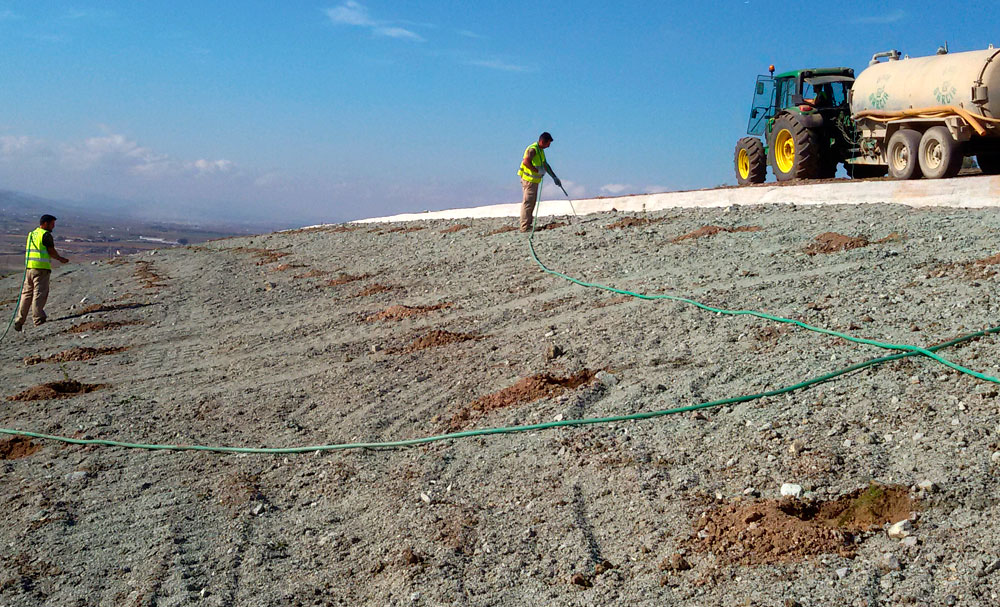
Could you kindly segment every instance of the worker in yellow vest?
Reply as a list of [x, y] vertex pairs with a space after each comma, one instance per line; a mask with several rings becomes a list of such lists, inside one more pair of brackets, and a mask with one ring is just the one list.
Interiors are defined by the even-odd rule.
[[543, 176], [547, 172], [552, 176], [556, 185], [561, 187], [560, 180], [554, 174], [546, 161], [544, 150], [548, 148], [554, 139], [548, 132], [543, 132], [536, 143], [529, 145], [525, 150], [518, 173], [521, 179], [523, 194], [522, 205], [520, 215], [520, 232], [528, 232], [531, 228], [532, 219], [539, 194], [539, 189]]
[[46, 214], [41, 216], [39, 227], [28, 234], [26, 245], [26, 272], [21, 295], [19, 308], [14, 324], [15, 331], [21, 331], [30, 309], [35, 327], [47, 321], [44, 309], [48, 296], [51, 271], [51, 260], [55, 259], [63, 263], [69, 263], [68, 259], [60, 255], [55, 248], [52, 233], [56, 220], [54, 216]]

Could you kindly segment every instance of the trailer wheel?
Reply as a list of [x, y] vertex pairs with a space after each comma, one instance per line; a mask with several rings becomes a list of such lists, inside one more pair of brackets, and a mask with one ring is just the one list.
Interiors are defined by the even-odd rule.
[[741, 138], [736, 147], [734, 160], [735, 164], [737, 182], [741, 185], [764, 183], [766, 176], [766, 157], [763, 144], [760, 140], [754, 137]]
[[989, 152], [981, 152], [976, 155], [977, 163], [983, 174], [990, 175], [995, 175], [1000, 174], [1000, 150], [996, 150]]
[[888, 163], [888, 174], [895, 179], [919, 179], [922, 173], [918, 157], [921, 137], [919, 132], [909, 129], [902, 129], [893, 134], [889, 140], [886, 152]]
[[924, 176], [931, 179], [955, 177], [961, 169], [963, 158], [960, 145], [951, 135], [948, 129], [943, 126], [935, 126], [927, 130], [921, 138], [919, 146], [919, 163]]
[[807, 128], [794, 115], [786, 114], [779, 117], [774, 123], [769, 154], [769, 160], [777, 181], [787, 181], [793, 179], [808, 179], [817, 177], [819, 172], [820, 149], [815, 132]]

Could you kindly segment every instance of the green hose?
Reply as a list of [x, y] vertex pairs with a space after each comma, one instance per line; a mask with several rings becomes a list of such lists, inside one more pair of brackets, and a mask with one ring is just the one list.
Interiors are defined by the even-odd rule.
[[10, 328], [13, 323], [19, 308], [25, 282], [26, 282], [26, 274], [27, 268], [26, 266], [22, 278], [22, 285], [18, 292], [18, 298], [9, 322], [2, 336], [0, 336], [0, 344], [4, 340]]
[[865, 361], [784, 387], [758, 393], [721, 399], [683, 407], [619, 416], [577, 419], [518, 426], [480, 429], [397, 441], [337, 444], [282, 448], [255, 448], [193, 445], [145, 444], [97, 439], [80, 439], [2, 428], [0, 434], [19, 436], [57, 441], [71, 444], [108, 446], [152, 450], [201, 451], [224, 453], [284, 454], [355, 449], [375, 449], [409, 447], [435, 442], [471, 437], [545, 430], [551, 428], [612, 423], [648, 419], [724, 405], [740, 403], [793, 392], [868, 367], [916, 355], [926, 356], [969, 375], [997, 383], [997, 379], [966, 369], [934, 354], [934, 352], [957, 344], [1000, 332], [999, 326], [968, 334], [944, 343], [924, 348], [906, 345], [890, 344], [848, 336], [840, 333], [812, 326], [793, 320], [752, 311], [734, 311], [718, 309], [684, 298], [667, 295], [645, 295], [597, 284], [587, 283], [549, 269], [538, 258], [532, 245], [538, 207], [536, 198], [536, 210], [528, 240], [532, 258], [544, 271], [585, 287], [596, 288], [648, 300], [665, 299], [687, 303], [709, 311], [731, 315], [751, 315], [779, 322], [795, 324], [810, 330], [857, 342], [903, 352]]

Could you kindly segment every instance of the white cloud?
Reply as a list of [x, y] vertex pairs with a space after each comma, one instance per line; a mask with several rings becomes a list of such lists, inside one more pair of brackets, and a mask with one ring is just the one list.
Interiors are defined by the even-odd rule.
[[543, 183], [542, 193], [544, 202], [545, 199], [566, 199], [567, 193], [570, 200], [577, 199], [587, 198], [587, 191], [585, 186], [569, 180], [562, 180], [562, 186], [566, 189], [566, 194], [550, 180], [546, 179]]
[[374, 35], [416, 42], [425, 42], [424, 38], [411, 30], [395, 25], [391, 22], [375, 20], [370, 17], [368, 10], [365, 6], [353, 0], [348, 0], [341, 5], [334, 8], [326, 9], [326, 14], [334, 24], [369, 28]]
[[398, 27], [376, 27], [372, 31], [378, 35], [394, 38], [409, 40], [417, 42], [424, 42], [425, 39], [412, 31]]
[[600, 187], [600, 191], [603, 194], [618, 195], [628, 190], [633, 190], [634, 186], [627, 184], [613, 184], [607, 184]]
[[342, 5], [335, 8], [327, 9], [326, 13], [334, 23], [361, 26], [370, 26], [375, 24], [368, 15], [367, 9], [359, 3], [352, 0], [349, 0]]

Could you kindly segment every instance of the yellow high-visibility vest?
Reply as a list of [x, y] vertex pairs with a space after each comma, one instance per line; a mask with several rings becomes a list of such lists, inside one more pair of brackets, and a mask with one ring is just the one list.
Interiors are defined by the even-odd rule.
[[29, 269], [47, 269], [51, 270], [51, 259], [47, 249], [42, 243], [43, 237], [49, 231], [39, 227], [28, 234], [26, 245], [26, 267]]
[[[518, 175], [523, 179], [532, 183], [540, 183], [542, 179], [543, 169], [545, 161], [545, 156], [544, 151], [536, 142], [527, 147], [522, 157], [522, 163], [519, 167]], [[524, 167], [523, 161], [528, 155], [528, 151], [534, 149], [535, 153], [531, 163], [539, 174], [535, 175], [530, 172]]]

